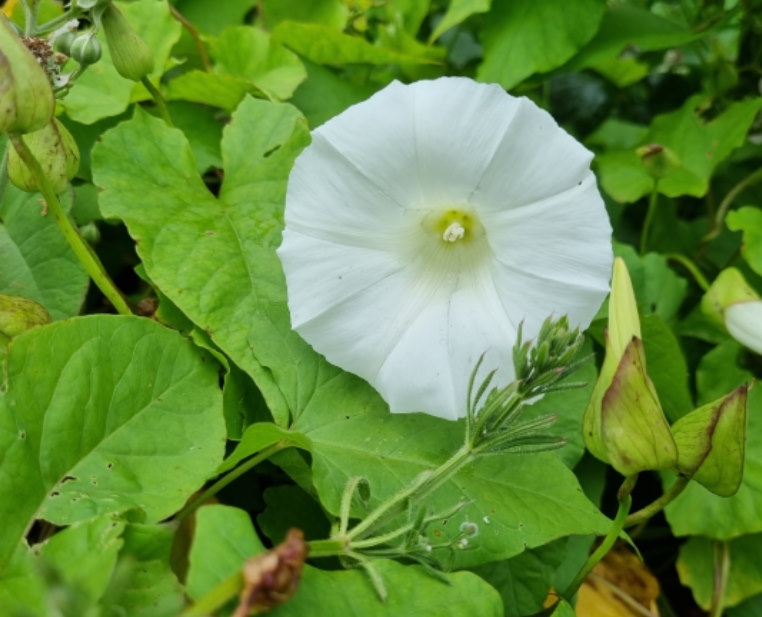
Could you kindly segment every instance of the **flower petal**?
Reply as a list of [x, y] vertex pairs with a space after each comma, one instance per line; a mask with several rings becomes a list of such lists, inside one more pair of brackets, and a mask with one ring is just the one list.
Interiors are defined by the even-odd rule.
[[579, 184], [590, 174], [589, 165], [594, 155], [557, 125], [553, 117], [526, 98], [517, 99], [520, 105], [507, 129], [502, 135], [502, 139], [470, 200], [475, 205], [482, 211], [504, 210], [535, 202], [565, 191]]
[[[465, 415], [468, 378], [480, 355], [487, 352], [482, 373], [499, 368], [494, 385], [505, 385], [514, 377], [512, 350], [519, 321], [524, 320], [526, 337], [533, 337], [548, 314], [568, 314], [572, 324], [587, 326], [607, 292], [612, 260], [610, 244], [611, 229], [589, 165], [591, 154], [557, 126], [551, 117], [528, 100], [511, 97], [500, 88], [461, 78], [444, 78], [405, 86], [396, 82], [313, 131], [313, 142], [297, 159], [289, 181], [283, 243], [278, 251], [286, 275], [293, 326], [327, 360], [370, 381], [396, 412], [422, 411], [452, 419]], [[454, 211], [473, 217], [459, 235], [442, 235], [442, 215]]]
[[[582, 308], [589, 302], [602, 302], [607, 293], [613, 258], [610, 240], [611, 228], [592, 173], [588, 173], [587, 177], [573, 188], [527, 206], [482, 215], [483, 224], [488, 231], [488, 240], [497, 260], [506, 271], [522, 273], [522, 287], [534, 288], [529, 294], [546, 295], [551, 303], [540, 307], [528, 307], [527, 314], [542, 310], [547, 310], [548, 306], [563, 307], [569, 302], [576, 303], [562, 291], [565, 286], [570, 294], [584, 293], [586, 299], [581, 299]], [[570, 316], [572, 324], [586, 327], [593, 315], [587, 315], [587, 319], [578, 321]], [[515, 283], [508, 290], [517, 288]]]
[[[341, 244], [328, 240], [308, 236], [289, 228], [284, 231], [282, 245], [278, 250], [278, 254], [288, 275], [288, 294], [292, 325], [296, 329], [306, 322], [341, 304], [349, 298], [380, 282], [404, 268], [404, 264], [400, 264], [392, 253], [374, 248]], [[390, 290], [390, 293], [400, 293], [402, 290]]]
[[316, 129], [315, 134], [326, 140], [374, 184], [402, 205], [408, 207], [425, 207], [465, 202], [489, 165], [493, 154], [519, 106], [518, 100], [507, 96], [500, 86], [479, 84], [468, 79], [454, 77], [418, 83], [407, 86], [394, 82], [362, 104], [351, 107], [338, 117]]

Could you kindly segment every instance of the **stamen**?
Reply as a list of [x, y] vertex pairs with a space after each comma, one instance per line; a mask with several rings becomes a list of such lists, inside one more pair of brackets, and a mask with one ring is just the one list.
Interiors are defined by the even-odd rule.
[[442, 237], [444, 241], [449, 242], [454, 242], [464, 237], [466, 231], [463, 225], [456, 221], [450, 224], [445, 230]]

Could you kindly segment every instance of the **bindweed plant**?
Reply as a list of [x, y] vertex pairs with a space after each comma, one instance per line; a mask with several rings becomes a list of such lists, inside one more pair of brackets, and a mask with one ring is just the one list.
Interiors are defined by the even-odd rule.
[[762, 216], [760, 212], [762, 28], [753, 2], [653, 1], [263, 0], [7, 0], [0, 12], [0, 386], [0, 617], [325, 615], [484, 615], [701, 614], [743, 617], [762, 612], [762, 573], [757, 558], [762, 528], [762, 400], [753, 384], [762, 366]]

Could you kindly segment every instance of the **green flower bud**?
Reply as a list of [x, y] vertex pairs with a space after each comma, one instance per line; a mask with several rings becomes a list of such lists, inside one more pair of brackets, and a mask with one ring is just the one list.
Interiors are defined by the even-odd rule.
[[101, 23], [107, 42], [114, 66], [121, 76], [134, 81], [139, 81], [153, 70], [153, 54], [141, 37], [132, 27], [122, 13], [114, 5], [109, 5], [104, 11], [101, 19]]
[[636, 152], [640, 157], [646, 171], [653, 178], [658, 180], [666, 176], [673, 171], [681, 166], [681, 162], [674, 152], [662, 145], [658, 144], [649, 144], [637, 148]]
[[35, 301], [22, 297], [0, 294], [0, 334], [10, 339], [33, 327], [49, 323], [51, 319], [46, 309]]
[[743, 475], [746, 435], [747, 386], [743, 385], [725, 396], [693, 411], [676, 421], [672, 429], [678, 448], [678, 470], [683, 474], [699, 482], [712, 492], [721, 496], [731, 496], [736, 493], [741, 483]]
[[585, 444], [594, 456], [612, 465], [617, 471], [627, 476], [646, 470], [672, 468], [677, 462], [677, 449], [654, 387], [647, 373], [636, 302], [629, 274], [623, 260], [619, 258], [615, 259], [609, 310], [609, 325], [606, 337], [606, 353], [600, 373], [584, 415], [583, 426]]
[[53, 46], [56, 51], [67, 56], [71, 56], [71, 48], [72, 44], [77, 37], [77, 32], [69, 30], [69, 31], [64, 32], [56, 37], [53, 42]]
[[745, 346], [762, 355], [762, 351], [762, 301], [755, 291], [746, 281], [740, 271], [734, 268], [727, 268], [720, 273], [702, 298], [701, 305], [702, 312], [718, 325], [725, 327], [732, 337]]
[[[70, 133], [55, 117], [48, 125], [41, 129], [24, 137], [25, 143], [40, 164], [44, 173], [56, 193], [61, 193], [66, 190], [69, 182], [78, 170], [80, 156], [76, 142]], [[11, 182], [20, 189], [31, 192], [39, 191], [39, 187], [30, 170], [22, 160], [15, 148], [10, 148], [8, 159], [8, 176]]]
[[733, 304], [740, 302], [754, 301], [761, 299], [749, 285], [740, 271], [735, 268], [727, 268], [720, 273], [705, 294], [701, 302], [701, 311], [718, 325], [724, 325], [724, 311]]
[[55, 103], [50, 81], [44, 70], [34, 56], [21, 40], [5, 16], [0, 14], [0, 132], [9, 133], [29, 133], [40, 129], [50, 122], [53, 116]]
[[102, 52], [100, 43], [93, 33], [88, 33], [77, 36], [71, 45], [71, 52], [69, 55], [80, 64], [84, 66], [88, 66], [95, 63], [101, 58]]

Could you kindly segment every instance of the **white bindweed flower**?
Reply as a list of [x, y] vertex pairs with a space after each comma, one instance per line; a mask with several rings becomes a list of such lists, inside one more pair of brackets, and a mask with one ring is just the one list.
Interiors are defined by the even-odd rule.
[[750, 300], [729, 305], [724, 312], [724, 319], [727, 330], [734, 339], [758, 354], [762, 354], [762, 300]]
[[611, 227], [589, 165], [593, 155], [558, 126], [550, 115], [525, 98], [510, 97], [500, 86], [481, 84], [465, 78], [443, 78], [406, 85], [396, 82], [312, 131], [312, 144], [297, 158], [288, 182], [283, 240], [278, 252], [285, 271], [293, 327], [331, 362], [366, 379], [383, 395], [393, 412], [424, 412], [451, 419], [465, 416], [468, 378], [480, 355], [486, 352], [484, 370], [499, 367], [494, 385], [505, 385], [514, 378], [512, 351], [519, 323], [523, 320], [525, 338], [533, 337], [547, 316], [568, 314], [571, 326], [587, 327], [607, 293], [612, 264]]

